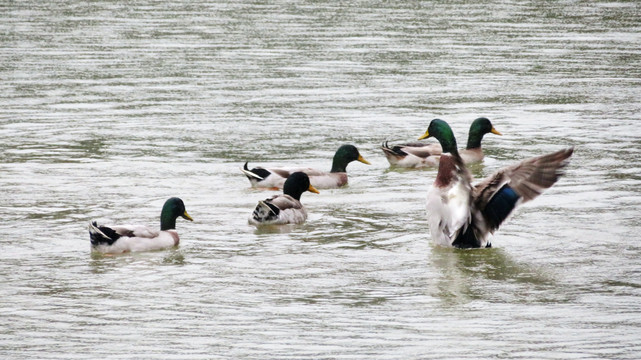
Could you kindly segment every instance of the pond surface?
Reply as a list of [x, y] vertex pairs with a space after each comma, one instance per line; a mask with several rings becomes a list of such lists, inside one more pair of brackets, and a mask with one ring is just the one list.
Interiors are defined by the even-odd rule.
[[[394, 359], [495, 358], [556, 359], [637, 358], [641, 350], [641, 58], [641, 6], [634, 1], [418, 2], [217, 1], [49, 2], [27, 0], [0, 4], [0, 253], [0, 354], [13, 359], [138, 358], [173, 359]], [[379, 147], [382, 142], [416, 140], [434, 117], [448, 121], [463, 144], [470, 122], [481, 115], [490, 118], [503, 137], [490, 134], [484, 140], [486, 159], [471, 169], [477, 179], [526, 158], [574, 145], [575, 153], [564, 177], [542, 196], [520, 208], [495, 236], [492, 249], [465, 251], [432, 246], [425, 214], [425, 199], [437, 170], [391, 170]], [[301, 165], [329, 169], [334, 151], [343, 143], [353, 143], [372, 164], [351, 163], [349, 187], [302, 195], [310, 216], [306, 224], [260, 231], [246, 223], [256, 202], [276, 192], [252, 189], [239, 169], [246, 160], [251, 165]], [[181, 246], [163, 251], [107, 256], [90, 253], [87, 223], [96, 218], [156, 225], [162, 203], [171, 196], [181, 196], [195, 222], [178, 220]]]

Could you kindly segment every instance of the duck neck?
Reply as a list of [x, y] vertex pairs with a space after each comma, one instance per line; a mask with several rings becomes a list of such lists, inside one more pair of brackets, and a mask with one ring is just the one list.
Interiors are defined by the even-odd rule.
[[459, 153], [458, 152], [457, 145], [456, 141], [453, 136], [452, 136], [444, 138], [438, 140], [441, 144], [443, 153], [448, 153], [452, 154], [452, 156], [456, 157], [460, 157]]
[[305, 190], [301, 190], [296, 187], [292, 186], [287, 186], [291, 184], [285, 184], [284, 188], [283, 189], [283, 193], [290, 196], [295, 199], [299, 201], [301, 196], [304, 191]]
[[160, 230], [162, 231], [174, 229], [176, 228], [176, 218], [177, 218], [169, 208], [165, 207], [164, 206], [160, 216], [161, 223]]
[[455, 161], [453, 157], [445, 154], [440, 157], [438, 172], [434, 182], [434, 185], [437, 187], [444, 188], [450, 185], [454, 179], [456, 172]]
[[332, 167], [330, 171], [332, 173], [342, 172], [346, 172], [346, 167], [348, 163], [348, 162], [345, 161], [345, 159], [336, 154], [333, 159]]
[[459, 157], [456, 140], [452, 130], [450, 126], [445, 122], [439, 119], [434, 119], [430, 124], [428, 128], [429, 134], [437, 139], [441, 145], [443, 153], [450, 153], [455, 157]]
[[479, 130], [474, 129], [470, 129], [466, 149], [472, 149], [481, 148], [481, 142], [483, 138], [484, 134]]

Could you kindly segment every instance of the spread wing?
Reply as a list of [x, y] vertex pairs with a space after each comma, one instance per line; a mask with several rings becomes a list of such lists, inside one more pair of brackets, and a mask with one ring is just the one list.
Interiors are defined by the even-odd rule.
[[531, 158], [502, 169], [475, 186], [474, 190], [475, 208], [480, 210], [491, 231], [495, 230], [511, 213], [519, 201], [524, 202], [530, 201], [538, 196], [546, 189], [552, 186], [559, 178], [563, 174], [562, 170], [568, 163], [573, 151], [573, 147], [545, 155]]

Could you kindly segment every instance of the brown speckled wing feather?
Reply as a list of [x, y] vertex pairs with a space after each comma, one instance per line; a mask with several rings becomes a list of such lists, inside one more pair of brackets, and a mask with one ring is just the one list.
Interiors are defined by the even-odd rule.
[[503, 185], [508, 184], [522, 199], [525, 202], [533, 199], [539, 195], [546, 189], [552, 186], [559, 178], [563, 174], [562, 170], [568, 163], [568, 158], [573, 154], [573, 148], [569, 148], [545, 155], [531, 158], [514, 165], [502, 169], [475, 186], [474, 192], [475, 202], [480, 209], [484, 208], [492, 197]]

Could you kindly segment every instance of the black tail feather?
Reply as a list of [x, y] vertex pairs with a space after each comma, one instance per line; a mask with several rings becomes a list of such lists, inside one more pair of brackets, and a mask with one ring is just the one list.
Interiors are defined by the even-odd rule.
[[[251, 169], [249, 169], [246, 162], [243, 169], [257, 175], [258, 176], [263, 179], [267, 178], [270, 174], [271, 176], [271, 172], [265, 169], [259, 167]], [[247, 177], [251, 179], [250, 177], [246, 175]]]
[[396, 146], [390, 147], [388, 141], [386, 141], [381, 145], [381, 149], [386, 153], [393, 156], [402, 157], [407, 156], [408, 154], [402, 150], [400, 146]]
[[110, 228], [105, 226], [99, 226], [95, 220], [91, 224], [89, 231], [90, 236], [91, 244], [95, 246], [102, 244], [111, 245], [120, 238], [120, 235]]
[[468, 225], [463, 233], [459, 233], [455, 240], [452, 244], [453, 247], [466, 249], [473, 248], [480, 248], [480, 243], [478, 237], [477, 237], [473, 226]]

